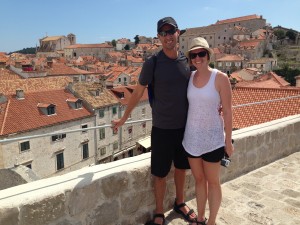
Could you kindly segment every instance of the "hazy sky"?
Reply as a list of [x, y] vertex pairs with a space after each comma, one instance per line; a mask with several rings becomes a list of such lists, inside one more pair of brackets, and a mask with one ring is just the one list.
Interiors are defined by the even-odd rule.
[[84, 44], [89, 44], [102, 43], [113, 39], [126, 38], [134, 40], [135, 35], [140, 35], [150, 37], [156, 36], [156, 24], [159, 19], [166, 16], [171, 16], [175, 18], [178, 24], [180, 29], [205, 26], [212, 24], [219, 20], [255, 14], [262, 15], [273, 27], [278, 25], [300, 31], [300, 0], [294, 0], [188, 0], [119, 0], [53, 0], [49, 1], [39, 0], [0, 0], [0, 52], [9, 52], [19, 50], [28, 47], [32, 47], [39, 46], [39, 39], [48, 36], [66, 35], [72, 33], [76, 35], [77, 43]]

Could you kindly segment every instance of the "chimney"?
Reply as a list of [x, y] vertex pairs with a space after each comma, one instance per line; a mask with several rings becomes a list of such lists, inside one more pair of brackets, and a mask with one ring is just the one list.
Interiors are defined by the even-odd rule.
[[16, 97], [19, 101], [20, 100], [25, 98], [24, 91], [21, 89], [17, 89], [16, 92]]
[[7, 102], [7, 99], [5, 95], [1, 93], [0, 94], [0, 104]]
[[53, 64], [53, 61], [51, 57], [47, 57], [47, 66], [50, 68], [52, 68]]
[[295, 77], [296, 81], [296, 87], [300, 87], [300, 75], [299, 75]]

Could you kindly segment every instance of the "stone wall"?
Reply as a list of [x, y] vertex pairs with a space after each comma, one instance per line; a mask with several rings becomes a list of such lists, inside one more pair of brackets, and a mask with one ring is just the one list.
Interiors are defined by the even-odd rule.
[[[151, 217], [155, 204], [153, 192], [153, 185], [150, 173], [150, 152], [135, 157], [100, 165], [84, 168], [64, 175], [33, 182], [0, 191], [0, 225], [116, 225], [142, 224]], [[298, 115], [235, 131], [234, 135], [236, 152], [232, 158], [230, 167], [222, 169], [222, 183], [228, 181], [292, 153], [300, 150], [300, 115]], [[175, 194], [172, 170], [167, 179], [167, 191], [165, 200], [166, 210], [170, 209], [173, 203]], [[194, 183], [190, 170], [187, 174], [186, 187], [186, 200], [194, 198]]]

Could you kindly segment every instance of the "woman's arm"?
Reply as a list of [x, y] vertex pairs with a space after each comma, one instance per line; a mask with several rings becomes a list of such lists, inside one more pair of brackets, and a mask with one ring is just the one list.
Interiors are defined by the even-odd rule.
[[232, 143], [232, 94], [231, 85], [229, 79], [227, 75], [219, 72], [217, 78], [216, 83], [216, 87], [219, 92], [221, 100], [222, 109], [224, 122], [225, 136], [225, 150], [228, 155], [231, 156], [234, 150]]

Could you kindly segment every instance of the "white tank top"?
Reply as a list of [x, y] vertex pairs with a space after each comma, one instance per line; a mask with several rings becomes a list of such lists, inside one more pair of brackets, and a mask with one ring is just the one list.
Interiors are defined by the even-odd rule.
[[189, 82], [187, 93], [189, 104], [188, 114], [184, 137], [183, 141], [183, 145], [185, 149], [190, 155], [197, 156], [210, 152], [225, 145], [224, 136], [224, 125], [222, 116], [220, 116], [218, 111], [220, 104], [220, 96], [218, 92], [215, 87], [215, 81], [218, 70], [213, 69], [209, 80], [207, 84], [200, 88], [194, 86], [193, 81], [196, 70], [191, 75]]

